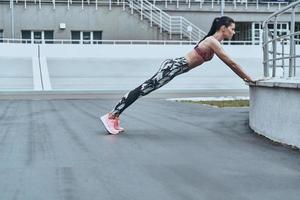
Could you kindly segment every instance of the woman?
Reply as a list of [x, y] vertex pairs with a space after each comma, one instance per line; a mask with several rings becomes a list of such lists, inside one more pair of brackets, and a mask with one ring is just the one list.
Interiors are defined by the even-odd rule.
[[109, 133], [113, 134], [117, 134], [125, 130], [120, 127], [120, 123], [119, 116], [123, 111], [140, 97], [144, 96], [166, 84], [176, 76], [186, 72], [212, 59], [213, 55], [215, 54], [238, 75], [242, 79], [247, 82], [254, 82], [223, 50], [220, 42], [225, 39], [231, 39], [235, 33], [235, 24], [234, 20], [226, 16], [224, 16], [215, 18], [208, 34], [195, 46], [193, 50], [188, 53], [183, 57], [173, 59], [169, 59], [163, 62], [159, 70], [155, 75], [133, 90], [128, 92], [119, 102], [112, 111], [101, 117], [101, 120]]

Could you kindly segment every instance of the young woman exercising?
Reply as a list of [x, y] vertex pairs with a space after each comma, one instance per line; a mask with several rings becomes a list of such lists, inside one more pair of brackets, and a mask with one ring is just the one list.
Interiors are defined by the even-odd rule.
[[120, 127], [120, 121], [119, 116], [123, 111], [140, 97], [144, 96], [168, 83], [170, 81], [176, 76], [185, 73], [198, 66], [212, 59], [215, 54], [238, 75], [242, 79], [247, 82], [254, 82], [241, 68], [237, 63], [231, 59], [223, 49], [220, 42], [225, 39], [231, 39], [235, 33], [235, 24], [234, 20], [226, 16], [224, 16], [215, 18], [208, 34], [195, 46], [193, 50], [189, 52], [183, 57], [172, 59], [168, 59], [164, 61], [156, 74], [136, 88], [130, 91], [122, 97], [113, 110], [101, 117], [101, 120], [108, 132], [112, 134], [117, 134], [125, 130]]

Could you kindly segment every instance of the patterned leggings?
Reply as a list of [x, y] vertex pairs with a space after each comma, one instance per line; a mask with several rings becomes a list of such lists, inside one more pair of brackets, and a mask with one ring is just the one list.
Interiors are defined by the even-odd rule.
[[187, 61], [184, 57], [179, 57], [181, 58], [169, 59], [167, 60], [162, 63], [160, 68], [158, 72], [153, 76], [142, 84], [133, 90], [130, 91], [123, 97], [122, 98], [111, 112], [114, 116], [118, 116], [129, 106], [139, 98], [139, 97], [144, 96], [157, 89], [168, 83], [170, 81], [176, 76], [189, 71], [189, 69]]

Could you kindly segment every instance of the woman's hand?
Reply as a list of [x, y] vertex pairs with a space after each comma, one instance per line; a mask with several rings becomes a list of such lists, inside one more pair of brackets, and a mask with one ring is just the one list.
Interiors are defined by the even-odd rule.
[[256, 82], [269, 80], [272, 78], [269, 77], [261, 78], [254, 80], [253, 81], [250, 77], [248, 78], [244, 78], [244, 80], [245, 82], [255, 84]]
[[246, 83], [250, 83], [255, 84], [256, 82], [257, 81], [253, 80], [249, 77], [248, 78], [244, 78], [244, 80]]

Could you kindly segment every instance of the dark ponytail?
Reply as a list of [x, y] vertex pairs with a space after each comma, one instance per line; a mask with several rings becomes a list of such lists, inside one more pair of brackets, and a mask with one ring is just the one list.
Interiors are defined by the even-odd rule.
[[213, 21], [212, 25], [207, 35], [203, 38], [202, 38], [198, 44], [202, 41], [208, 37], [214, 35], [212, 34], [216, 33], [224, 24], [226, 28], [227, 27], [231, 25], [233, 23], [235, 23], [233, 19], [229, 17], [225, 16], [221, 16], [223, 17], [216, 17]]

